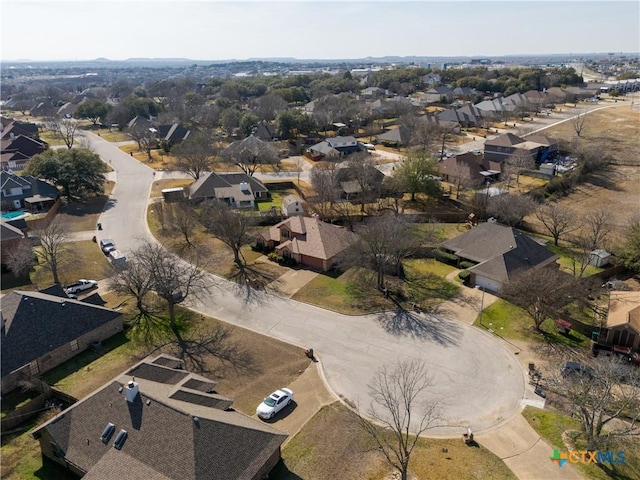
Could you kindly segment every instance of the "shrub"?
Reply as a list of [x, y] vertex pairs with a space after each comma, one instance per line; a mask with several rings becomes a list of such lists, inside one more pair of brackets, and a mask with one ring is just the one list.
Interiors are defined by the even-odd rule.
[[469, 278], [471, 274], [468, 270], [463, 270], [458, 273], [458, 277], [462, 280], [466, 282]]
[[275, 262], [279, 262], [279, 258], [280, 258], [276, 252], [270, 252], [267, 256], [267, 258], [271, 261]]
[[440, 249], [434, 249], [433, 254], [435, 259], [444, 263], [450, 264], [456, 266], [458, 265], [459, 257], [454, 254], [452, 254]]
[[459, 267], [463, 269], [467, 269], [473, 267], [475, 264], [473, 262], [465, 261], [461, 261], [459, 265]]

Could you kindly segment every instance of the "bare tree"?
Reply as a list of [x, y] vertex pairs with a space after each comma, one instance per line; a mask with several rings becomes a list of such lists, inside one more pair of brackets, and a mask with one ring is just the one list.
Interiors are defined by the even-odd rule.
[[568, 372], [558, 386], [558, 393], [568, 401], [572, 416], [577, 417], [580, 423], [580, 431], [586, 442], [586, 449], [590, 451], [606, 450], [625, 442], [637, 441], [640, 436], [640, 370], [611, 359], [598, 358], [588, 364], [589, 370], [584, 372]]
[[417, 240], [406, 217], [397, 215], [386, 215], [378, 217], [374, 217], [357, 231], [360, 240], [346, 250], [340, 262], [346, 267], [353, 266], [359, 266], [373, 270], [376, 274], [376, 289], [385, 290], [385, 275], [391, 271], [400, 276], [402, 269], [402, 261], [414, 251], [417, 245]]
[[612, 227], [610, 220], [610, 213], [604, 208], [598, 208], [591, 211], [582, 217], [581, 227], [577, 233], [571, 237], [571, 242], [575, 245], [570, 254], [574, 276], [583, 277], [591, 260], [591, 253], [594, 249], [606, 247], [607, 239], [611, 233]]
[[53, 121], [48, 123], [48, 128], [52, 130], [55, 134], [60, 136], [69, 150], [72, 148], [74, 144], [76, 136], [80, 133], [78, 132], [79, 124], [77, 120], [64, 118], [64, 119], [57, 121]]
[[243, 172], [250, 176], [254, 175], [258, 168], [264, 165], [278, 165], [280, 161], [276, 152], [269, 144], [251, 135], [243, 140], [234, 142], [222, 152], [223, 158], [229, 163], [236, 165], [241, 168]]
[[526, 171], [531, 170], [535, 167], [535, 161], [533, 157], [529, 152], [521, 150], [515, 150], [517, 151], [506, 159], [506, 163], [510, 168], [512, 173], [516, 174], [516, 184], [519, 185], [519, 178], [522, 173]]
[[157, 141], [153, 133], [149, 130], [148, 126], [142, 125], [135, 125], [131, 128], [127, 128], [125, 133], [133, 140], [137, 143], [139, 150], [146, 152], [149, 160], [152, 158], [151, 154], [151, 150], [156, 146]]
[[330, 210], [339, 197], [338, 188], [337, 172], [338, 168], [336, 162], [324, 162], [318, 164], [311, 170], [310, 179], [313, 188], [315, 192], [315, 205], [320, 211], [321, 217], [326, 218]]
[[220, 240], [232, 250], [234, 257], [234, 262], [241, 268], [245, 263], [240, 251], [243, 246], [250, 243], [252, 239], [248, 232], [249, 228], [255, 224], [253, 217], [232, 209], [225, 202], [213, 201], [208, 203], [203, 207], [201, 215], [201, 222], [205, 227], [209, 233]]
[[577, 136], [581, 137], [585, 127], [586, 113], [583, 109], [578, 108], [576, 111], [577, 113], [571, 119], [571, 124]]
[[517, 195], [505, 194], [488, 198], [487, 213], [495, 218], [501, 223], [511, 226], [516, 226], [521, 223], [524, 217], [535, 210], [537, 204], [529, 197], [522, 195]]
[[10, 271], [11, 270], [15, 277], [19, 277], [29, 272], [33, 268], [35, 261], [33, 247], [31, 243], [28, 239], [21, 239], [17, 244], [10, 247], [3, 247], [3, 256], [6, 256], [6, 264]]
[[544, 226], [554, 240], [554, 245], [558, 245], [559, 240], [561, 236], [574, 230], [576, 227], [574, 220], [574, 216], [572, 212], [566, 208], [560, 207], [558, 204], [552, 203], [541, 206], [536, 212], [536, 217]]
[[191, 297], [198, 297], [210, 291], [211, 284], [206, 273], [202, 270], [204, 255], [200, 255], [197, 251], [187, 250], [187, 257], [183, 260], [171, 254], [161, 245], [148, 242], [132, 252], [131, 257], [137, 259], [141, 269], [145, 269], [150, 281], [150, 288], [161, 298], [166, 302], [169, 319], [169, 327], [179, 340], [181, 338], [177, 323], [175, 307]]
[[56, 217], [47, 225], [34, 230], [34, 235], [39, 238], [40, 245], [34, 250], [39, 264], [52, 273], [54, 283], [60, 283], [59, 276], [59, 268], [69, 250], [68, 244], [64, 243], [67, 241], [66, 227], [60, 219]]
[[139, 313], [138, 318], [144, 317], [148, 315], [149, 309], [145, 303], [145, 299], [148, 293], [152, 291], [153, 287], [153, 279], [148, 267], [143, 258], [131, 255], [124, 268], [114, 268], [112, 274], [109, 278], [108, 282], [111, 289], [121, 295], [133, 298], [136, 302], [136, 307]]
[[506, 299], [525, 310], [533, 318], [535, 330], [542, 331], [541, 325], [546, 319], [555, 317], [561, 309], [569, 303], [572, 298], [580, 297], [584, 290], [581, 282], [573, 276], [562, 272], [555, 266], [548, 267], [528, 269], [515, 275], [503, 289], [502, 293]]
[[348, 166], [338, 171], [338, 178], [343, 182], [354, 182], [357, 186], [358, 194], [361, 205], [361, 212], [365, 212], [365, 204], [371, 202], [376, 198], [380, 196], [382, 182], [384, 175], [376, 169], [373, 160], [368, 154], [365, 152], [351, 155]]
[[206, 132], [197, 132], [192, 134], [180, 144], [174, 147], [172, 152], [177, 158], [175, 164], [176, 168], [192, 177], [194, 180], [198, 180], [203, 172], [207, 171], [215, 161], [215, 158], [221, 150], [220, 145], [216, 142], [212, 141], [211, 135]]
[[196, 219], [196, 214], [187, 202], [180, 202], [178, 203], [169, 203], [164, 205], [164, 214], [163, 216], [165, 228], [180, 233], [184, 239], [186, 247], [190, 247], [194, 246], [191, 240], [191, 236], [198, 223]]
[[407, 480], [409, 463], [413, 451], [421, 434], [434, 427], [440, 421], [438, 401], [427, 402], [422, 399], [433, 384], [427, 368], [423, 362], [418, 360], [399, 361], [392, 369], [386, 366], [379, 368], [368, 386], [371, 403], [366, 413], [376, 423], [371, 423], [361, 416], [357, 416], [357, 422], [373, 441], [390, 466], [399, 472], [401, 480]]

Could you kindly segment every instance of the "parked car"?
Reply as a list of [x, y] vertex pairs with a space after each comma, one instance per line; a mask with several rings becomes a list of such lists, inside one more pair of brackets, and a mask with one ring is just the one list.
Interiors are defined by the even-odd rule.
[[97, 281], [93, 280], [80, 279], [76, 282], [65, 287], [65, 293], [69, 295], [70, 294], [75, 294], [82, 291], [93, 288], [97, 287]]
[[282, 388], [275, 391], [260, 403], [256, 410], [258, 417], [265, 419], [269, 419], [274, 416], [286, 406], [290, 404], [293, 398], [293, 392], [287, 388]]
[[110, 251], [116, 250], [116, 246], [115, 245], [111, 239], [100, 239], [99, 244], [101, 249], [105, 255], [109, 255]]
[[566, 362], [561, 369], [561, 373], [563, 377], [576, 376], [591, 377], [594, 375], [594, 371], [591, 368], [576, 362]]

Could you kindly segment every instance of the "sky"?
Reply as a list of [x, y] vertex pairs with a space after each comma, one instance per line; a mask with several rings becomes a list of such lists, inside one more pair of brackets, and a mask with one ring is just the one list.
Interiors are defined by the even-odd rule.
[[277, 2], [266, 1], [108, 0], [0, 0], [1, 60], [89, 60], [97, 58], [120, 60], [131, 58], [187, 58], [195, 60], [241, 60], [251, 58], [293, 57], [300, 59], [345, 59], [388, 56], [496, 56], [522, 54], [640, 52], [640, 2], [588, 1], [446, 1], [359, 1], [293, 0]]

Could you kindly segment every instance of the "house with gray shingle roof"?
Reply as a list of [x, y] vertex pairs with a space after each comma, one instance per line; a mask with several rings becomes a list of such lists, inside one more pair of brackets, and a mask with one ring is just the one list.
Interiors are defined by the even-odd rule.
[[477, 264], [468, 269], [471, 275], [468, 283], [480, 286], [488, 291], [499, 292], [503, 286], [516, 275], [528, 269], [545, 267], [553, 262], [559, 257], [537, 241], [510, 227], [489, 222], [480, 224], [476, 227], [456, 237], [441, 244], [440, 247], [452, 253], [463, 259]]
[[55, 186], [29, 175], [20, 176], [6, 171], [0, 171], [0, 203], [2, 211], [11, 210], [19, 210], [25, 208], [32, 212], [37, 212], [48, 211], [58, 200], [60, 196], [59, 191]]
[[92, 342], [104, 340], [123, 330], [122, 313], [103, 307], [47, 293], [15, 290], [7, 294], [0, 299], [1, 314], [2, 318], [1, 369], [2, 395], [14, 389], [22, 377], [37, 376], [57, 366], [90, 347]]
[[243, 173], [237, 173], [219, 174], [214, 172], [205, 173], [189, 187], [189, 200], [200, 201], [208, 199], [215, 199], [226, 202], [233, 208], [255, 208], [255, 200], [266, 199], [269, 197], [269, 192], [263, 183], [259, 180]]
[[216, 382], [185, 370], [183, 361], [167, 355], [162, 355], [154, 359], [147, 358], [31, 432], [31, 436], [39, 441], [42, 454], [88, 480], [126, 479], [163, 480], [204, 480], [214, 479], [237, 480], [260, 480], [266, 477], [280, 459], [280, 448], [287, 435], [268, 424], [249, 417], [231, 408], [232, 400], [216, 392]]
[[358, 238], [356, 234], [342, 227], [326, 223], [315, 217], [296, 216], [287, 219], [263, 231], [257, 238], [257, 244], [263, 248], [272, 248], [285, 258], [291, 258], [300, 264], [319, 270], [326, 271], [332, 267], [338, 255], [355, 242]]

